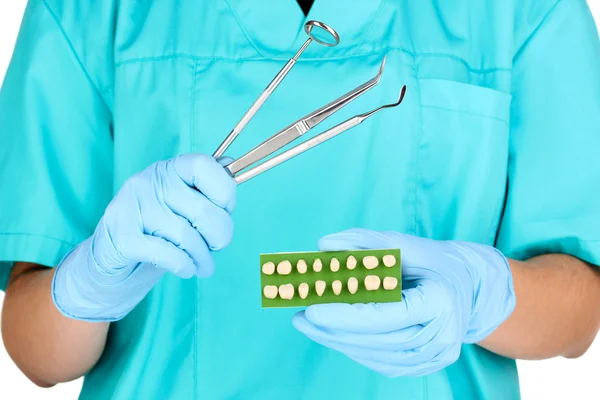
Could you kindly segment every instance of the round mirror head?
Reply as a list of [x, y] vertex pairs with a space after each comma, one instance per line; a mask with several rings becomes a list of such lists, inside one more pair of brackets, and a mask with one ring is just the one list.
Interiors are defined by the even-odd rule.
[[312, 20], [307, 22], [304, 27], [305, 31], [310, 38], [319, 43], [325, 46], [332, 47], [336, 46], [340, 42], [340, 37], [334, 29], [327, 25], [321, 22]]

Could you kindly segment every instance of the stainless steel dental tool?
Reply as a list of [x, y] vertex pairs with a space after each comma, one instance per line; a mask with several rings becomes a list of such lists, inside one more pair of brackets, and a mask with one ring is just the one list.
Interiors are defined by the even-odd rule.
[[[330, 103], [296, 121], [225, 167], [238, 184], [242, 183], [300, 154], [358, 125], [380, 110], [397, 106], [403, 101], [406, 91], [406, 86], [402, 87], [398, 100], [394, 103], [384, 105], [368, 112], [354, 116], [318, 135], [252, 168], [248, 169], [255, 163], [265, 158], [284, 147], [304, 134], [379, 83], [386, 61], [385, 56], [376, 76]], [[327, 25], [314, 21], [308, 21], [305, 26], [305, 30], [310, 37], [293, 59], [291, 59], [270, 84], [219, 147], [213, 157], [217, 158], [221, 157], [225, 151], [270, 95], [295, 63], [295, 61], [312, 40], [329, 46], [333, 46], [339, 43], [339, 37], [335, 31]], [[328, 42], [314, 37], [312, 31], [314, 27], [318, 27], [330, 34], [332, 39]]]
[[[309, 37], [293, 58], [288, 61], [257, 99], [238, 123], [229, 134], [214, 154], [213, 157], [218, 158], [222, 156], [226, 150], [262, 106], [293, 67], [300, 56], [309, 45], [313, 41], [328, 47], [333, 47], [337, 45], [340, 39], [338, 34], [334, 29], [323, 23], [316, 21], [307, 21], [304, 27], [305, 31]], [[321, 37], [315, 32], [315, 28], [319, 28], [316, 31], [325, 31], [326, 37]]]

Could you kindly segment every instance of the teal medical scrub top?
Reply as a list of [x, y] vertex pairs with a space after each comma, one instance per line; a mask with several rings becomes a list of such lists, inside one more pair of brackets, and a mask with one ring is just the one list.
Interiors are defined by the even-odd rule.
[[85, 379], [81, 399], [210, 399], [373, 399], [519, 399], [516, 363], [473, 345], [464, 346], [459, 361], [446, 369], [425, 377], [390, 379], [369, 370], [336, 352], [314, 343], [295, 330], [290, 322], [297, 309], [261, 310], [259, 253], [314, 250], [320, 236], [353, 227], [398, 231], [438, 239], [457, 239], [495, 245], [509, 257], [523, 260], [546, 252], [566, 253], [600, 265], [600, 46], [595, 25], [585, 0], [316, 0], [306, 18], [295, 0], [262, 1], [222, 0], [30, 0], [0, 96], [0, 271], [7, 277], [12, 261], [29, 261], [53, 267], [68, 250], [91, 235], [108, 202], [126, 179], [153, 162], [187, 152], [212, 153], [258, 95], [305, 40], [302, 24], [308, 19], [321, 20], [338, 30], [342, 41], [334, 49], [311, 44], [295, 67], [227, 153], [234, 158], [293, 121], [375, 76], [384, 55], [388, 58], [381, 83], [321, 126], [325, 129], [353, 115], [395, 100], [402, 85], [408, 86], [404, 103], [238, 187], [233, 244], [215, 255], [218, 268], [213, 278], [182, 280], [168, 274], [127, 318], [111, 326], [105, 353]]

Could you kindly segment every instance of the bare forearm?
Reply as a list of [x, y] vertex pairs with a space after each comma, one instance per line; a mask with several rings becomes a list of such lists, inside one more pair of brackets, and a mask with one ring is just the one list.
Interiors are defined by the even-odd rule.
[[96, 363], [103, 351], [108, 329], [108, 323], [89, 323], [65, 318], [55, 307], [51, 298], [51, 286], [53, 270], [26, 264], [17, 264], [6, 292], [2, 315], [2, 332], [5, 345], [9, 354], [20, 369], [37, 385], [46, 387], [76, 379], [83, 375]]
[[593, 267], [571, 256], [555, 254], [550, 254], [534, 258], [525, 262], [510, 260], [511, 269], [513, 274], [517, 301], [515, 311], [494, 333], [479, 344], [486, 349], [510, 358], [534, 360], [560, 356], [570, 358], [581, 356], [591, 345], [600, 327], [600, 273]]

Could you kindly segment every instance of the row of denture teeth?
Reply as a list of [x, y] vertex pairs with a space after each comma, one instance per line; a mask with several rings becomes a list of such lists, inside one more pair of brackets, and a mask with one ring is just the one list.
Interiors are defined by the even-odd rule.
[[[264, 287], [264, 296], [269, 299], [274, 299], [279, 295], [282, 299], [291, 300], [295, 294], [295, 287], [291, 284], [285, 284], [278, 287], [274, 285], [268, 285]], [[381, 283], [381, 277], [374, 275], [370, 275], [364, 278], [364, 286], [367, 291], [374, 291], [379, 290]], [[393, 290], [397, 288], [398, 284], [398, 279], [394, 277], [385, 277], [383, 280], [383, 286], [384, 290]], [[348, 290], [351, 294], [355, 294], [358, 290], [358, 279], [354, 277], [348, 278], [347, 286]], [[321, 298], [327, 286], [326, 282], [322, 280], [315, 281], [315, 292]], [[298, 293], [301, 299], [305, 299], [308, 295], [310, 286], [306, 283], [301, 283], [298, 287]], [[340, 295], [342, 290], [342, 282], [336, 279], [332, 284], [332, 289], [335, 295]]]
[[[278, 263], [276, 267], [273, 262], [266, 262], [262, 267], [262, 272], [267, 275], [272, 275], [276, 272], [280, 275], [289, 275], [292, 271], [292, 265], [289, 260], [285, 260]], [[371, 270], [375, 268], [379, 265], [379, 261], [377, 257], [373, 256], [365, 256], [362, 261], [362, 262], [366, 269]], [[396, 258], [392, 255], [385, 255], [382, 260], [385, 267], [393, 267], [396, 263]], [[300, 259], [296, 265], [297, 271], [301, 274], [308, 272], [308, 266], [305, 260]], [[347, 258], [346, 267], [350, 270], [355, 269], [358, 263], [354, 255]], [[330, 260], [330, 268], [332, 272], [338, 272], [340, 268], [340, 261], [335, 257]], [[321, 272], [323, 267], [322, 261], [318, 258], [314, 260], [312, 267], [315, 272]]]

